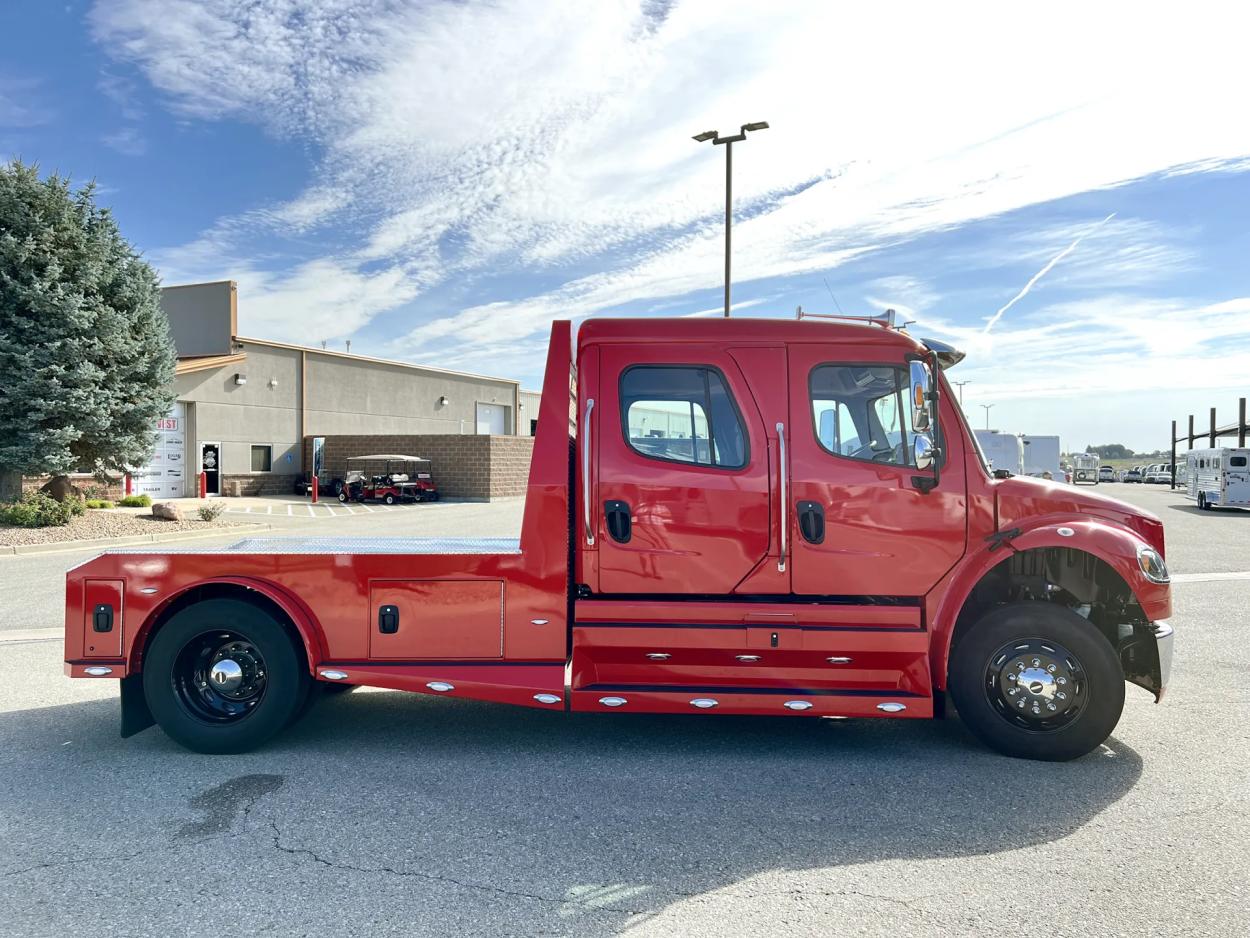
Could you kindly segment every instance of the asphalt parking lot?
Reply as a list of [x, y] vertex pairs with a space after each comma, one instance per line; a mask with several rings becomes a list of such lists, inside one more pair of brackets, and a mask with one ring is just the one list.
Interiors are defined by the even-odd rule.
[[[62, 678], [59, 640], [2, 640], [60, 625], [63, 572], [86, 554], [0, 557], [0, 779], [0, 935], [697, 935], [964, 934], [1127, 935], [1235, 933], [1250, 923], [1250, 688], [1240, 659], [1250, 622], [1250, 513], [1202, 513], [1167, 489], [1111, 484], [1097, 490], [1141, 504], [1165, 519], [1175, 589], [1176, 663], [1163, 705], [1133, 686], [1116, 734], [1096, 753], [1066, 765], [1008, 760], [980, 748], [958, 722], [567, 715], [367, 690], [320, 701], [303, 721], [260, 753], [210, 758], [181, 750], [155, 729], [121, 741], [114, 685]], [[397, 514], [420, 533], [517, 534], [521, 502], [500, 505], [414, 506], [448, 511]], [[301, 533], [341, 521], [311, 519]]]

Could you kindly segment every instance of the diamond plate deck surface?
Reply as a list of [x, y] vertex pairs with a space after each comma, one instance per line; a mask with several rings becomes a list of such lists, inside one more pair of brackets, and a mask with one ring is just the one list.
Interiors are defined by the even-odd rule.
[[106, 551], [113, 554], [164, 553], [195, 554], [282, 554], [325, 555], [329, 554], [452, 555], [520, 554], [519, 538], [368, 537], [266, 537], [243, 539], [231, 545], [209, 548], [162, 548], [122, 549]]

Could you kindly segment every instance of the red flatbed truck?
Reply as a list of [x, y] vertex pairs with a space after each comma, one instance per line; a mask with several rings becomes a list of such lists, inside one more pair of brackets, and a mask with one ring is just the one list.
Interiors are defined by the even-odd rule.
[[229, 548], [107, 552], [67, 574], [65, 672], [75, 678], [120, 679], [124, 737], [157, 723], [174, 739], [197, 752], [237, 752], [257, 747], [298, 717], [317, 686], [370, 686], [570, 711], [928, 718], [941, 715], [948, 697], [977, 737], [1009, 755], [1054, 760], [1081, 756], [1105, 740], [1120, 718], [1126, 680], [1162, 697], [1172, 662], [1171, 600], [1161, 521], [1136, 507], [1053, 481], [992, 476], [942, 373], [962, 356], [940, 343], [915, 340], [888, 321], [591, 319], [581, 326], [574, 351], [568, 322], [554, 322], [520, 539], [246, 538]]

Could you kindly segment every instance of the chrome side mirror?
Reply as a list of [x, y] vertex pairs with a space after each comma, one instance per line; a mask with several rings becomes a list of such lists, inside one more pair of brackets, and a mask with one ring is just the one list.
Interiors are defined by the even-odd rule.
[[922, 361], [910, 361], [909, 368], [910, 398], [912, 411], [912, 429], [917, 433], [925, 432], [930, 428], [931, 422], [930, 399], [930, 377], [928, 369]]
[[933, 467], [938, 451], [928, 436], [922, 434], [918, 434], [913, 437], [913, 447], [915, 467], [920, 470], [927, 470]]

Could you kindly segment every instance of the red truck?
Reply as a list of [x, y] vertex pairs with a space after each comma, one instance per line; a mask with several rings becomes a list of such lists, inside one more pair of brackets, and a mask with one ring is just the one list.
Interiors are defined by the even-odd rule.
[[948, 698], [970, 729], [989, 746], [1014, 756], [1063, 761], [1090, 752], [1117, 726], [1128, 681], [1162, 697], [1172, 663], [1171, 599], [1161, 520], [1131, 505], [1056, 482], [991, 473], [942, 373], [963, 356], [944, 344], [914, 339], [890, 321], [600, 319], [582, 324], [574, 347], [568, 322], [553, 323], [520, 539], [247, 538], [228, 548], [106, 552], [67, 576], [66, 671], [73, 678], [120, 679], [123, 737], [157, 723], [176, 741], [199, 752], [236, 752], [256, 748], [298, 718], [316, 687], [361, 685], [567, 711], [927, 718], [944, 715]]

